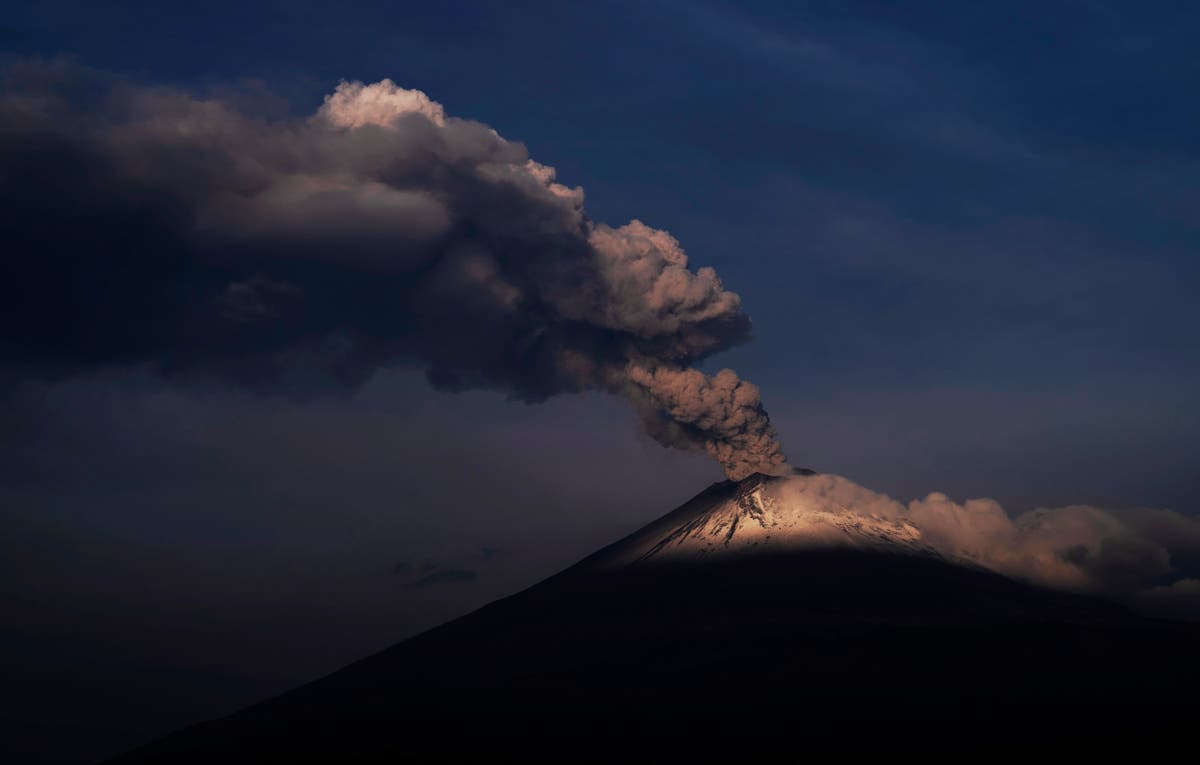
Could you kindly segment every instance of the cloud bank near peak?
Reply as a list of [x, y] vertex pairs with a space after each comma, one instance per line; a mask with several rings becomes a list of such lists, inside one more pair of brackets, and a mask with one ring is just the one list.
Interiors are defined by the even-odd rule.
[[1147, 508], [1106, 509], [1085, 504], [1033, 509], [1013, 517], [995, 500], [980, 498], [958, 502], [937, 491], [905, 504], [834, 474], [789, 477], [780, 490], [785, 501], [802, 503], [812, 501], [849, 508], [856, 513], [909, 522], [920, 530], [922, 538], [949, 559], [966, 561], [1018, 579], [1053, 588], [1111, 596], [1162, 613], [1200, 617], [1200, 590], [1195, 579], [1177, 567], [1177, 562], [1200, 556], [1200, 519], [1171, 510]]

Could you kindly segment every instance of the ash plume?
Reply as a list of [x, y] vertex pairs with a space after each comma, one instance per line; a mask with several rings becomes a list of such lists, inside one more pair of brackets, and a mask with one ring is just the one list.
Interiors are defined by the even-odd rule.
[[627, 393], [639, 408], [647, 432], [661, 443], [686, 448], [692, 444], [700, 443], [707, 453], [720, 463], [730, 478], [739, 480], [756, 472], [775, 473], [787, 463], [775, 432], [762, 405], [759, 389], [751, 383], [740, 380], [733, 370], [726, 369], [711, 377], [694, 369], [652, 368], [631, 364], [626, 370], [629, 389]]
[[136, 366], [173, 380], [209, 380], [257, 390], [318, 392], [354, 389], [381, 368], [415, 363], [438, 390], [496, 389], [526, 403], [588, 389], [623, 395], [635, 405], [648, 433], [665, 446], [706, 451], [734, 478], [777, 469], [785, 461], [756, 388], [727, 370], [709, 377], [692, 366], [749, 338], [750, 320], [711, 268], [693, 269], [676, 239], [637, 220], [617, 228], [591, 220], [583, 209], [584, 191], [558, 183], [554, 171], [484, 124], [451, 116], [425, 93], [392, 83], [342, 82], [311, 117], [269, 118], [228, 99], [133, 83], [67, 63], [27, 61], [9, 65], [0, 75], [0, 226], [7, 250], [0, 267], [0, 340], [8, 379], [65, 377], [114, 366]]

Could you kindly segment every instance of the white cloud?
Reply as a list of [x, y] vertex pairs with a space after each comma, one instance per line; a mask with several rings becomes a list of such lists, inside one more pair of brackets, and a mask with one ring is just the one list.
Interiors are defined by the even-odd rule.
[[421, 114], [439, 126], [446, 124], [443, 106], [429, 98], [423, 91], [399, 87], [391, 79], [384, 79], [376, 83], [366, 84], [356, 81], [339, 83], [334, 92], [326, 97], [318, 114], [335, 126], [347, 128], [358, 128], [367, 125], [390, 127], [399, 119], [408, 114]]
[[959, 503], [939, 492], [905, 504], [834, 474], [790, 477], [784, 491], [818, 495], [825, 501], [859, 513], [909, 521], [920, 530], [922, 538], [947, 558], [971, 562], [1005, 575], [1055, 588], [1119, 596], [1137, 603], [1200, 616], [1200, 579], [1182, 579], [1169, 586], [1152, 586], [1173, 571], [1171, 556], [1193, 552], [1200, 537], [1200, 519], [1163, 509], [1108, 510], [1086, 505], [1035, 509], [1012, 518], [996, 500], [972, 499]]

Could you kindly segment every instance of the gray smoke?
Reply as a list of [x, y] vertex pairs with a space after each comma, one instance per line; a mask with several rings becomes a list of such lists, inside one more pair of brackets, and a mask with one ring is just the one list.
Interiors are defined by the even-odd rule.
[[696, 443], [721, 464], [729, 477], [739, 480], [756, 472], [775, 473], [787, 463], [763, 406], [757, 386], [739, 379], [735, 372], [726, 368], [713, 377], [692, 369], [646, 366], [631, 363], [626, 369], [627, 395], [639, 408], [647, 432], [661, 443], [687, 448]]
[[492, 388], [529, 403], [562, 393], [598, 390], [629, 397], [651, 436], [667, 446], [707, 451], [733, 479], [785, 463], [756, 388], [727, 370], [711, 378], [691, 366], [749, 338], [750, 323], [739, 302], [709, 267], [693, 270], [675, 238], [636, 220], [615, 228], [588, 218], [582, 190], [557, 183], [554, 171], [484, 124], [450, 116], [424, 93], [382, 83], [342, 83], [310, 117], [271, 119], [224, 99], [135, 84], [63, 63], [22, 62], [5, 69], [0, 97], [0, 202], [4, 207], [0, 327], [7, 377], [66, 376], [114, 365], [145, 367], [169, 379], [214, 380], [260, 390], [320, 391], [354, 388], [383, 367], [417, 363], [439, 390]]

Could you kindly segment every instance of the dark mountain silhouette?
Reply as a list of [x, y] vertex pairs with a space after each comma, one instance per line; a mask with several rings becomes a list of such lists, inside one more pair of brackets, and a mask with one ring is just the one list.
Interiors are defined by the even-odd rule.
[[223, 719], [199, 724], [115, 760], [120, 763], [470, 762], [791, 761], [820, 752], [954, 753], [977, 757], [1011, 754], [1151, 753], [1189, 745], [1200, 705], [1200, 626], [1143, 618], [1107, 601], [1041, 589], [938, 556], [899, 524], [859, 519], [849, 523], [813, 510], [767, 518], [754, 491], [772, 479], [759, 476], [716, 484], [670, 515], [524, 592], [424, 633], [321, 679]]

